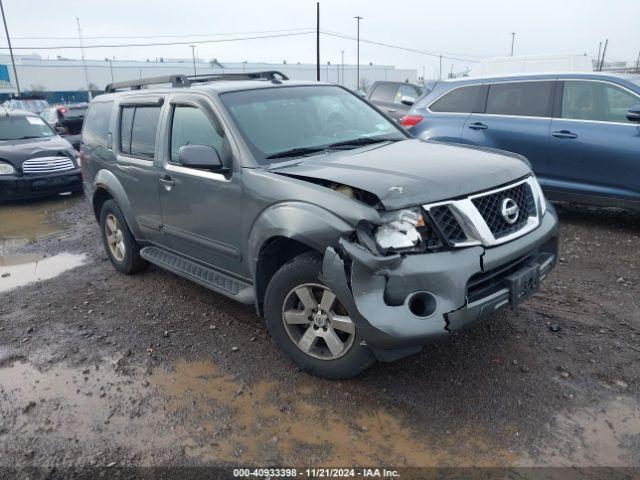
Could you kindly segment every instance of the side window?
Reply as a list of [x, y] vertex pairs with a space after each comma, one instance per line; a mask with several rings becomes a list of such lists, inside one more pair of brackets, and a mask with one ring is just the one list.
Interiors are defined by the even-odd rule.
[[561, 115], [562, 118], [623, 123], [630, 123], [626, 117], [627, 109], [640, 103], [640, 98], [621, 88], [604, 82], [584, 81], [564, 81]]
[[221, 156], [223, 139], [204, 112], [200, 108], [189, 106], [176, 106], [173, 113], [171, 133], [171, 162], [178, 163], [179, 150], [182, 146], [189, 145], [206, 145], [214, 147]]
[[473, 110], [479, 93], [481, 89], [480, 85], [471, 86], [458, 88], [447, 93], [429, 107], [430, 110], [434, 112], [451, 113], [471, 113]]
[[122, 107], [120, 114], [120, 151], [127, 154], [131, 154], [131, 134], [135, 107]]
[[[130, 155], [147, 159], [153, 159], [155, 155], [155, 148], [157, 129], [160, 115], [161, 107], [155, 107], [139, 106], [132, 109], [133, 116], [130, 133], [130, 147], [129, 151], [123, 150], [124, 153], [130, 153]], [[125, 130], [125, 134], [123, 146], [126, 150], [127, 144], [126, 130], [127, 126], [124, 122], [129, 120], [130, 114], [125, 107], [122, 112], [121, 123], [121, 140], [123, 129]]]
[[97, 102], [91, 104], [85, 120], [82, 134], [83, 142], [88, 145], [95, 146], [108, 147], [107, 143], [111, 119], [112, 102]]
[[410, 85], [401, 85], [398, 89], [392, 103], [401, 104], [401, 100], [403, 96], [410, 97], [415, 100], [418, 96], [416, 90]]
[[541, 117], [549, 116], [549, 110], [551, 93], [553, 85], [552, 81], [544, 82], [519, 82], [496, 84], [490, 85], [487, 99], [486, 112], [488, 114], [520, 116]]
[[379, 83], [375, 88], [370, 98], [371, 101], [386, 102], [391, 102], [397, 90], [397, 86], [393, 84], [385, 83]]

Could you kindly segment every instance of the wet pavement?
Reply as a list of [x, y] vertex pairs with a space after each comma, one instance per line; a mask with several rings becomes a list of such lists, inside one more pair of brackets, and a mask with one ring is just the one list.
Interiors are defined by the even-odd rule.
[[0, 207], [0, 464], [4, 466], [150, 465], [409, 466], [640, 466], [640, 216], [626, 212], [561, 206], [562, 251], [559, 266], [538, 294], [516, 311], [503, 313], [474, 329], [427, 348], [421, 354], [391, 364], [377, 365], [356, 380], [331, 382], [304, 375], [279, 355], [252, 307], [243, 306], [153, 267], [137, 275], [124, 276], [114, 271], [103, 252], [92, 213], [83, 198], [76, 196]]

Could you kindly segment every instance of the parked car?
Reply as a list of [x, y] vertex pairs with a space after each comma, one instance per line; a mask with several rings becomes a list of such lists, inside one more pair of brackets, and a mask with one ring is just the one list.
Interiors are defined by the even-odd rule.
[[[243, 303], [254, 304], [278, 347], [300, 368], [312, 374], [332, 378], [353, 377], [377, 360], [390, 361], [418, 352], [424, 344], [463, 329], [505, 306], [516, 306], [535, 291], [557, 261], [557, 218], [527, 164], [517, 155], [417, 140], [357, 95], [335, 84], [289, 80], [283, 75], [271, 72], [201, 77], [177, 76], [113, 84], [90, 104], [83, 130], [82, 152], [84, 187], [99, 225], [106, 252], [115, 269], [127, 275], [154, 264]], [[143, 88], [170, 81], [174, 87]]]
[[393, 118], [398, 120], [408, 113], [409, 109], [413, 104], [425, 91], [423, 87], [409, 83], [403, 82], [381, 81], [375, 81], [367, 91], [366, 98], [372, 103]]
[[4, 107], [5, 110], [19, 110], [28, 111], [33, 113], [40, 114], [44, 109], [49, 107], [49, 103], [42, 97], [38, 96], [21, 96], [19, 97], [15, 97], [4, 101], [0, 107]]
[[41, 116], [62, 136], [71, 143], [76, 150], [80, 149], [81, 134], [82, 126], [88, 105], [88, 103], [84, 102], [83, 103], [71, 104], [49, 107], [43, 110]]
[[640, 209], [640, 80], [596, 73], [584, 74], [572, 73], [498, 77], [439, 82], [429, 95], [425, 95], [400, 122], [416, 137], [495, 148], [518, 153], [527, 158], [550, 199]]
[[68, 192], [82, 192], [81, 174], [77, 160], [77, 153], [67, 141], [58, 136], [54, 130], [37, 114], [24, 111], [11, 111], [0, 108], [0, 201], [34, 198]]

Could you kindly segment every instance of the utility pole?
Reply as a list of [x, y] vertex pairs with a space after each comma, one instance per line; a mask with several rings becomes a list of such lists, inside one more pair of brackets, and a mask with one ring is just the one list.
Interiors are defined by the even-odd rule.
[[84, 72], [89, 101], [93, 100], [92, 99], [92, 95], [89, 78], [87, 66], [84, 51], [82, 32], [80, 24], [79, 17], [76, 17], [77, 24], [78, 28], [79, 42], [81, 50], [81, 57], [83, 65]]
[[8, 30], [6, 19], [2, 2], [2, 0], [0, 0], [0, 9], [2, 14], [4, 26], [11, 58], [13, 69], [16, 85], [16, 89], [19, 97], [21, 94], [18, 77], [12, 47]]
[[327, 61], [326, 72], [326, 81], [329, 82], [329, 75], [330, 61]]
[[451, 68], [449, 76], [449, 78], [453, 78], [453, 68], [454, 66], [452, 62], [451, 64]]
[[426, 82], [425, 76], [426, 76], [425, 66], [423, 64], [422, 69], [422, 85], [425, 86]]
[[442, 55], [439, 55], [439, 80], [442, 80]]
[[600, 62], [600, 58], [602, 47], [602, 43], [600, 40], [599, 45], [598, 54], [596, 62], [596, 70], [598, 70]]
[[636, 72], [639, 73], [640, 73], [640, 50], [638, 53], [638, 57], [636, 63]]
[[316, 79], [319, 83], [320, 79], [320, 4], [321, 3], [317, 2], [316, 35]]
[[606, 39], [602, 54], [602, 59], [601, 57], [600, 65], [598, 71], [602, 71], [604, 64], [606, 53], [608, 45], [608, 39]]
[[359, 90], [360, 88], [360, 48], [359, 50], [360, 44], [360, 21], [364, 18], [360, 16], [356, 16], [354, 17], [357, 21], [357, 80], [356, 89]]
[[511, 32], [512, 39], [511, 46], [511, 55], [509, 56], [514, 56], [514, 44], [515, 40], [516, 32]]
[[341, 50], [341, 74], [342, 78], [341, 82], [338, 82], [342, 85], [344, 85], [345, 80], [344, 77], [344, 55], [345, 51], [343, 50]]
[[197, 76], [196, 63], [195, 51], [196, 45], [190, 45], [190, 46], [192, 50], [192, 56], [193, 66], [194, 76]]
[[112, 61], [111, 59], [108, 59], [109, 65], [110, 67], [111, 81], [114, 82], [114, 74], [113, 70]]

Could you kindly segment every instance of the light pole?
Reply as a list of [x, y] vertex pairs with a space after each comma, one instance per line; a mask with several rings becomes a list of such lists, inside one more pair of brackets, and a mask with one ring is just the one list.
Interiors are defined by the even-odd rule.
[[113, 71], [112, 60], [110, 59], [108, 59], [109, 65], [110, 67], [111, 81], [114, 82], [114, 75]]
[[511, 56], [514, 56], [514, 45], [516, 32], [511, 32], [512, 39], [511, 46]]
[[194, 76], [197, 76], [196, 64], [195, 51], [196, 45], [190, 45], [190, 46], [192, 50], [192, 56], [193, 66]]
[[80, 24], [79, 17], [76, 17], [77, 24], [78, 28], [78, 33], [81, 52], [81, 57], [83, 65], [84, 72], [89, 102], [92, 98], [91, 86], [89, 80], [89, 76], [85, 56], [83, 43], [82, 32]]
[[364, 18], [360, 16], [356, 16], [354, 17], [357, 21], [357, 80], [356, 89], [359, 90], [360, 88], [360, 77], [359, 73], [360, 69], [359, 70], [360, 62], [360, 52], [359, 48], [360, 38], [360, 21]]
[[18, 77], [15, 62], [11, 43], [7, 25], [6, 19], [2, 2], [2, 0], [0, 0], [0, 10], [2, 14], [4, 26], [11, 58], [13, 69], [16, 85], [16, 89], [19, 97], [21, 94]]

